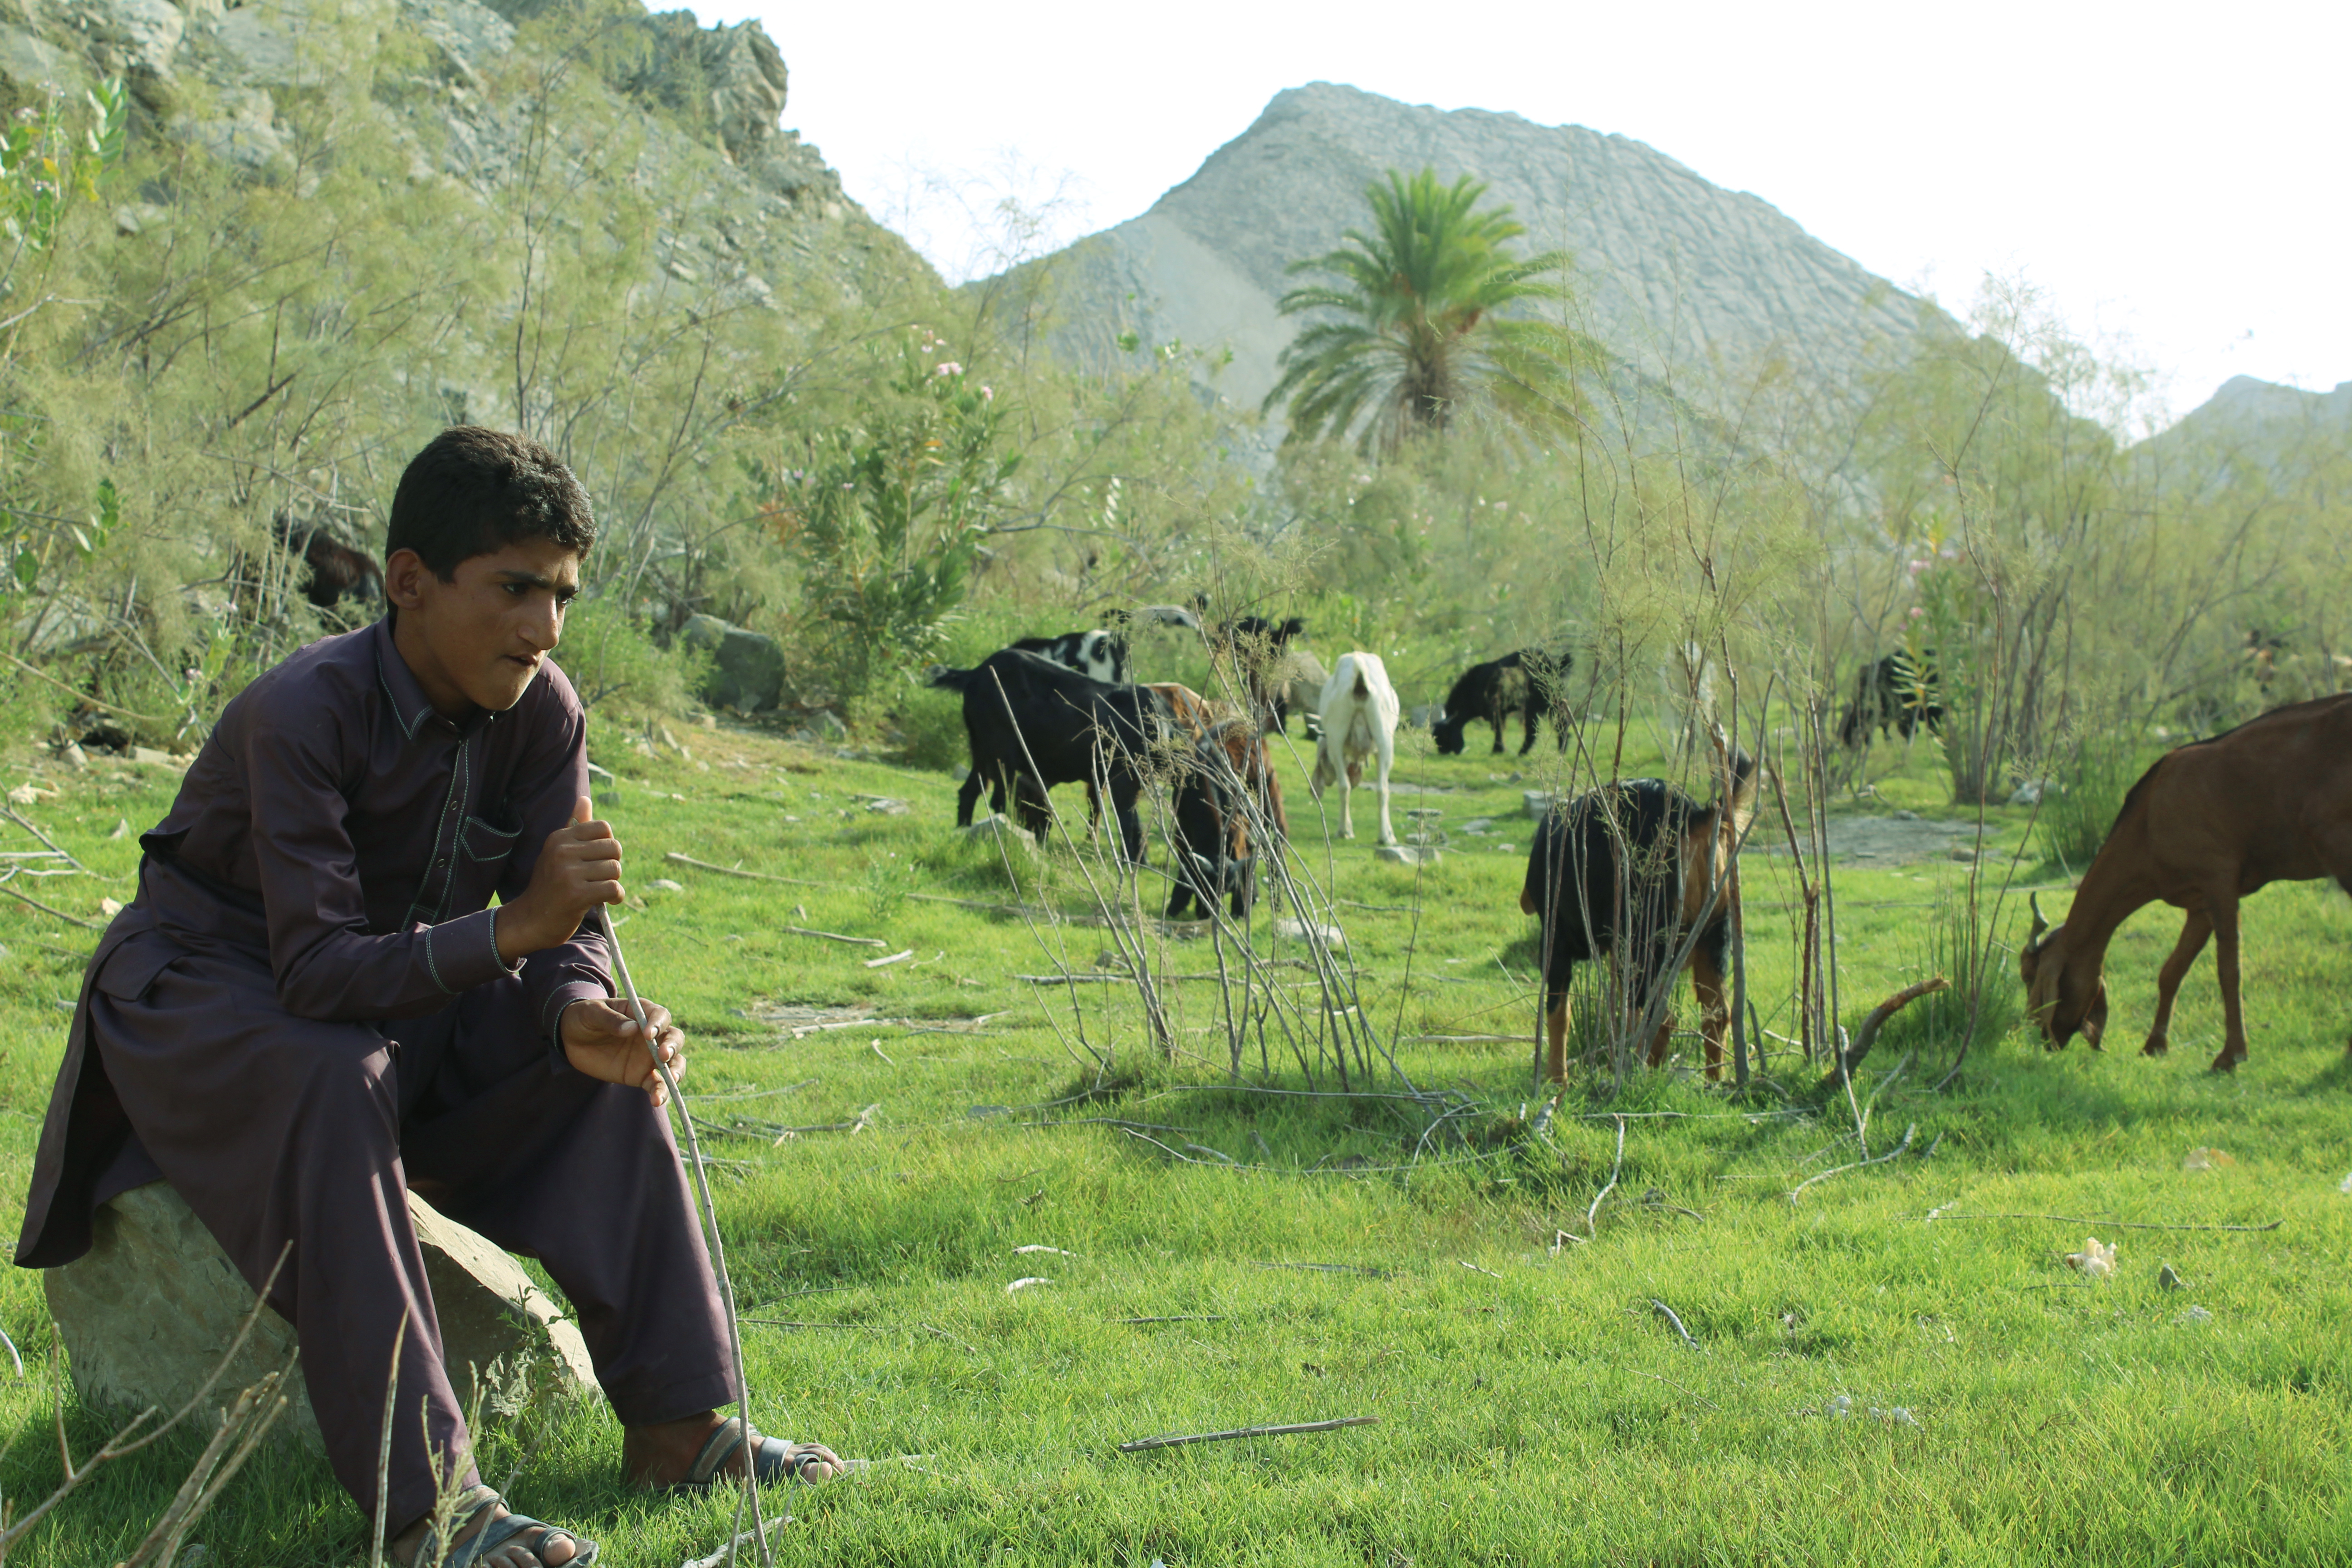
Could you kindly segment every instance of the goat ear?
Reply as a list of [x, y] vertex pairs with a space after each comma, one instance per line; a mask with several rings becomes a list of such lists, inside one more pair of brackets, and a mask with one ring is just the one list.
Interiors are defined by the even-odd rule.
[[2032, 893], [2028, 896], [2032, 917], [2032, 926], [2029, 940], [2029, 946], [2038, 947], [2051, 928], [2049, 923], [2038, 906], [2038, 893]]

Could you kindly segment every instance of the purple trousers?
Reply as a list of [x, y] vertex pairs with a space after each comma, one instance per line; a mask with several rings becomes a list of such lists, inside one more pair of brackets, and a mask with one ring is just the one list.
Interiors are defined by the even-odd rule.
[[722, 1309], [673, 1134], [642, 1091], [551, 1069], [519, 981], [501, 980], [468, 992], [439, 1014], [378, 1026], [294, 1018], [278, 1004], [268, 972], [220, 957], [182, 953], [130, 996], [100, 978], [89, 995], [89, 1036], [136, 1135], [101, 1186], [116, 1192], [143, 1177], [142, 1152], [184, 1197], [257, 1289], [290, 1240], [269, 1304], [296, 1326], [310, 1397], [338, 1479], [372, 1517], [389, 1357], [405, 1310], [388, 1480], [388, 1521], [395, 1531], [429, 1511], [442, 1474], [476, 1481], [459, 1397], [444, 1365], [438, 1327], [403, 1186], [510, 1252], [540, 1259], [570, 1302], [612, 1408], [625, 1426], [663, 1422], [717, 1408], [736, 1397]]

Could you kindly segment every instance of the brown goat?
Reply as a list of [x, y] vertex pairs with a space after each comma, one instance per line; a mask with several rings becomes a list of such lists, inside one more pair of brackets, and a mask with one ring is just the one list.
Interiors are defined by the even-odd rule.
[[2221, 735], [2176, 749], [2156, 763], [2128, 792], [2115, 824], [2080, 883], [2065, 922], [2051, 927], [2035, 906], [2033, 933], [2019, 956], [2030, 1012], [2053, 1050], [2078, 1033], [2097, 1049], [2108, 1014], [2102, 961], [2113, 934], [2131, 913], [2158, 900], [2187, 911], [2180, 935], [2159, 973], [2157, 1010], [2143, 1054], [2163, 1056], [2176, 991], [2210, 937], [2216, 938], [2226, 1037], [2211, 1070], [2229, 1071], [2248, 1057], [2240, 992], [2239, 903], [2271, 881], [2333, 879], [2352, 891], [2352, 696], [2339, 695], [2279, 708]]
[[1288, 828], [1278, 777], [1257, 726], [1233, 724], [1244, 717], [1234, 704], [1220, 700], [1207, 699], [1179, 683], [1153, 683], [1147, 688], [1162, 695], [1179, 724], [1197, 741], [1206, 740], [1213, 731], [1225, 726], [1222, 737], [1235, 772], [1255, 793], [1266, 816], [1286, 839]]

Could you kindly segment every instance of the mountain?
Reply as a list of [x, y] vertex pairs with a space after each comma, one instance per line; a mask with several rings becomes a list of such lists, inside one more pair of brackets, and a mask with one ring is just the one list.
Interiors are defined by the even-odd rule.
[[1175, 340], [1197, 350], [1229, 351], [1214, 385], [1235, 405], [1254, 407], [1277, 378], [1276, 358], [1295, 330], [1276, 310], [1291, 261], [1333, 249], [1346, 229], [1366, 222], [1362, 192], [1390, 168], [1480, 177], [1528, 227], [1527, 249], [1566, 248], [1574, 258], [1579, 323], [1636, 374], [1704, 406], [1774, 362], [1817, 384], [1840, 384], [1861, 366], [1906, 344], [1940, 315], [1819, 240], [1757, 195], [1723, 190], [1645, 143], [1575, 126], [1546, 127], [1508, 113], [1412, 106], [1342, 85], [1320, 82], [1278, 93], [1251, 126], [1145, 212], [1029, 268], [1052, 274], [1053, 331], [1065, 349], [1090, 361], [1119, 355], [1121, 334], [1133, 332], [1137, 354]]

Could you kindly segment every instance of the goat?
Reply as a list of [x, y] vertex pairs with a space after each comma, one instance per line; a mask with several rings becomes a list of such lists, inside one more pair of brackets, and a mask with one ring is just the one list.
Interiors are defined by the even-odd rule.
[[1318, 741], [1323, 731], [1321, 714], [1321, 693], [1330, 675], [1311, 649], [1292, 646], [1269, 675], [1269, 685], [1280, 697], [1268, 717], [1272, 732], [1286, 733], [1288, 714], [1295, 710], [1302, 716], [1302, 730], [1309, 742]]
[[1287, 682], [1279, 675], [1293, 639], [1305, 632], [1307, 622], [1295, 616], [1278, 623], [1254, 614], [1221, 623], [1209, 639], [1213, 661], [1230, 659], [1234, 665], [1252, 710], [1262, 725], [1279, 730], [1286, 729], [1288, 700]]
[[[1021, 638], [1009, 645], [1011, 648], [1034, 653], [1076, 672], [1108, 684], [1125, 685], [1129, 680], [1131, 640], [1136, 617], [1127, 610], [1116, 609], [1105, 616], [1109, 625], [1092, 630]], [[1191, 609], [1179, 605], [1147, 606], [1140, 614], [1159, 624], [1201, 630], [1201, 622]]]
[[[1158, 694], [1166, 701], [1174, 722], [1197, 742], [1207, 738], [1213, 731], [1244, 717], [1233, 704], [1221, 700], [1206, 699], [1178, 683], [1152, 683], [1144, 688]], [[1286, 838], [1288, 827], [1278, 776], [1267, 763], [1254, 768], [1244, 767], [1237, 755], [1234, 766], [1248, 780], [1259, 801], [1263, 816]]]
[[1900, 649], [1859, 667], [1852, 697], [1838, 730], [1842, 746], [1852, 751], [1867, 744], [1874, 727], [1882, 737], [1896, 728], [1907, 742], [1921, 728], [1938, 732], [1944, 716], [1934, 651], [1927, 648], [1916, 657], [1907, 649]]
[[1152, 745], [1164, 736], [1171, 717], [1165, 699], [1144, 688], [1099, 682], [1029, 651], [1008, 647], [969, 670], [933, 668], [926, 684], [961, 694], [972, 765], [959, 792], [958, 825], [970, 826], [982, 785], [991, 789], [991, 809], [1002, 812], [1009, 785], [1022, 826], [1043, 841], [1052, 823], [1048, 792], [1057, 784], [1100, 780], [1107, 784], [1123, 848], [1130, 860], [1142, 862], [1143, 833], [1136, 804], [1141, 786], [1139, 765]]
[[1179, 919], [1188, 904], [1196, 904], [1202, 918], [1211, 918], [1218, 897], [1229, 896], [1232, 917], [1246, 921], [1254, 900], [1256, 858], [1251, 829], [1253, 817], [1266, 829], [1255, 842], [1276, 852], [1287, 831], [1277, 781], [1261, 732], [1246, 718], [1232, 717], [1219, 721], [1200, 736], [1180, 775], [1173, 805], [1179, 849], [1166, 919]]
[[380, 601], [385, 596], [382, 565], [368, 553], [338, 542], [321, 524], [299, 524], [289, 511], [278, 511], [273, 519], [273, 531], [281, 547], [301, 558], [310, 570], [302, 589], [305, 598], [317, 608], [331, 609], [348, 596], [370, 600], [369, 587], [373, 584], [373, 599]]
[[1552, 710], [1557, 736], [1563, 748], [1568, 738], [1557, 684], [1572, 665], [1572, 656], [1565, 651], [1557, 655], [1522, 648], [1496, 660], [1473, 666], [1454, 682], [1431, 731], [1437, 752], [1454, 756], [1465, 751], [1465, 726], [1472, 719], [1483, 719], [1494, 731], [1493, 754], [1504, 752], [1504, 730], [1508, 714], [1517, 710], [1523, 723], [1522, 756], [1533, 749], [1543, 710]]
[[[1730, 928], [1738, 900], [1736, 847], [1753, 818], [1759, 790], [1759, 769], [1744, 752], [1732, 752], [1728, 788], [1715, 805], [1705, 806], [1675, 786], [1654, 778], [1625, 781], [1598, 788], [1548, 814], [1534, 837], [1519, 901], [1521, 912], [1543, 917], [1538, 951], [1549, 1035], [1548, 1078], [1553, 1083], [1565, 1082], [1570, 983], [1574, 963], [1605, 958], [1618, 965], [1619, 991], [1633, 1019], [1646, 1013], [1685, 947], [1702, 1017], [1706, 1077], [1719, 1078], [1728, 1009], [1725, 981]], [[1656, 1026], [1646, 1058], [1653, 1068], [1664, 1064], [1672, 1032], [1670, 1010]]]
[[2143, 1055], [2164, 1056], [2176, 991], [2210, 938], [2216, 938], [2225, 1039], [2210, 1070], [2228, 1072], [2248, 1058], [2240, 988], [2239, 901], [2271, 882], [2333, 879], [2352, 891], [2352, 695], [2337, 695], [2282, 707], [2218, 736], [2175, 749], [2158, 761], [2129, 790], [2114, 824], [2079, 885], [2065, 921], [2053, 927], [2033, 904], [2033, 928], [2019, 959], [2029, 1010], [2051, 1050], [2063, 1047], [2077, 1032], [2098, 1049], [2108, 1013], [2102, 963], [2112, 935], [2133, 911], [2159, 900], [2186, 911], [2181, 932], [2158, 974], [2157, 1007]]
[[1318, 702], [1323, 726], [1310, 778], [1310, 791], [1318, 800], [1333, 783], [1340, 784], [1341, 837], [1352, 839], [1351, 791], [1360, 784], [1364, 760], [1377, 758], [1381, 845], [1396, 843], [1391, 823], [1390, 778], [1393, 764], [1394, 733], [1401, 716], [1401, 704], [1380, 658], [1358, 650], [1342, 656], [1322, 689]]

